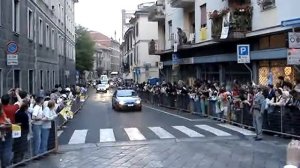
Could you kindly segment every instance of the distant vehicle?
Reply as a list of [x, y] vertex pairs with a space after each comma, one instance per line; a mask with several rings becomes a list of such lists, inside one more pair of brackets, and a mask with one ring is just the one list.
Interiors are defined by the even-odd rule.
[[119, 77], [119, 72], [111, 72], [110, 76], [111, 78], [115, 78]]
[[99, 92], [103, 92], [107, 93], [108, 89], [106, 85], [107, 84], [98, 84], [96, 90], [97, 94]]
[[109, 81], [108, 79], [102, 79], [101, 81], [100, 79], [100, 84], [106, 85], [105, 86], [108, 90], [110, 88]]
[[140, 111], [142, 110], [142, 106], [141, 99], [135, 91], [130, 89], [124, 89], [122, 90], [116, 90], [114, 94], [113, 93], [112, 102], [112, 108], [116, 110], [127, 110], [127, 109]]
[[104, 80], [108, 80], [108, 76], [106, 75], [101, 75], [100, 77], [100, 81]]

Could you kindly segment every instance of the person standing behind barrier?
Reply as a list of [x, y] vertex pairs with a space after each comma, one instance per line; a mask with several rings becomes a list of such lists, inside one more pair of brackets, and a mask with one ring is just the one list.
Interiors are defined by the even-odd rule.
[[251, 110], [253, 117], [253, 125], [255, 129], [256, 135], [256, 137], [254, 137], [256, 141], [262, 140], [262, 129], [263, 119], [263, 115], [265, 108], [265, 98], [263, 94], [262, 89], [261, 87], [256, 86], [254, 89], [254, 97], [253, 104], [251, 108]]
[[[8, 118], [9, 118], [12, 124], [16, 123], [15, 122], [15, 114], [16, 112], [20, 107], [22, 103], [22, 100], [19, 94], [19, 89], [13, 89], [9, 91], [8, 94], [2, 96], [1, 98], [1, 102], [3, 106], [2, 105], [3, 110]], [[11, 104], [11, 99], [16, 96], [18, 101], [13, 104]]]
[[48, 148], [48, 144], [49, 134], [51, 127], [51, 123], [57, 116], [56, 112], [55, 111], [55, 102], [52, 100], [51, 99], [48, 103], [48, 105], [43, 111], [43, 117], [42, 119], [43, 121], [41, 135], [41, 146], [40, 153], [44, 153], [46, 152]]
[[12, 142], [13, 144], [12, 137], [12, 127], [10, 119], [7, 117], [3, 110], [2, 105], [0, 102], [0, 157], [1, 167], [4, 168], [8, 167], [11, 163], [12, 155]]
[[16, 112], [15, 121], [18, 125], [19, 123], [21, 127], [21, 137], [19, 138], [14, 139], [14, 156], [13, 163], [17, 163], [23, 160], [24, 158], [25, 152], [27, 152], [28, 148], [28, 136], [30, 129], [30, 115], [28, 114], [28, 110], [30, 102], [26, 101], [24, 101], [19, 110]]
[[32, 121], [33, 139], [33, 155], [35, 156], [39, 154], [39, 152], [41, 144], [41, 135], [43, 120], [42, 122], [43, 116], [43, 110], [42, 105], [43, 107], [43, 102], [44, 102], [42, 97], [38, 97], [35, 102], [37, 102], [36, 103], [33, 109], [32, 116]]

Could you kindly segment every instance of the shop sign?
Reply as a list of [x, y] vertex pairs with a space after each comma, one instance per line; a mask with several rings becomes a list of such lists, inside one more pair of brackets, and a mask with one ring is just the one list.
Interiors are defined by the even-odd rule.
[[288, 34], [289, 38], [289, 48], [300, 48], [300, 33], [293, 32], [289, 32]]
[[248, 44], [240, 44], [242, 45], [237, 45], [237, 62], [240, 63], [250, 63], [250, 45]]
[[288, 49], [287, 54], [287, 64], [290, 65], [300, 65], [300, 49]]
[[281, 22], [281, 25], [284, 27], [290, 27], [288, 26], [295, 27], [300, 26], [300, 18], [296, 18], [296, 19], [285, 20]]

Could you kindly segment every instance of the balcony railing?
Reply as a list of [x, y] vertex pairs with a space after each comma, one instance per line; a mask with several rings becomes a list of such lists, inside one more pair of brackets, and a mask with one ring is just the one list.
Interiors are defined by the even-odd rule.
[[195, 2], [195, 0], [170, 0], [170, 3], [172, 7], [177, 8], [183, 8], [193, 6]]
[[211, 29], [212, 33], [212, 38], [217, 39], [221, 38], [221, 34], [223, 26], [223, 18], [229, 11], [230, 13], [229, 26], [229, 33], [227, 39], [233, 39], [244, 38], [247, 32], [251, 31], [252, 29], [252, 7], [248, 5], [249, 6], [237, 7], [238, 8], [225, 9], [220, 11], [216, 11], [216, 9], [214, 12], [210, 13], [210, 18], [212, 21], [212, 25]]

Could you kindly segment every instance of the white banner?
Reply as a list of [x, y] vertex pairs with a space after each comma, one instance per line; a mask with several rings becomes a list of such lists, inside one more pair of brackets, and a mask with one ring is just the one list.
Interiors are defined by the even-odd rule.
[[223, 16], [222, 28], [221, 37], [219, 38], [224, 39], [225, 39], [227, 38], [229, 33], [230, 19], [230, 12], [227, 13], [227, 14]]

